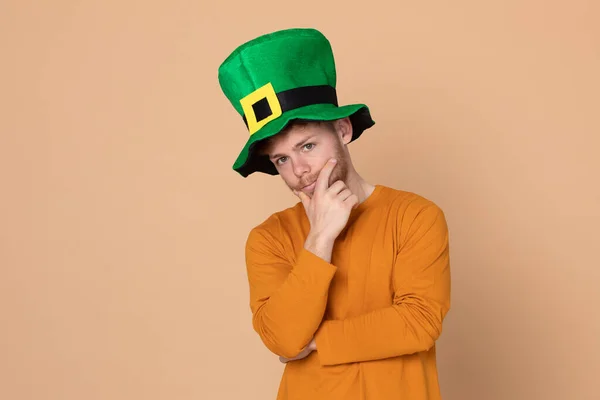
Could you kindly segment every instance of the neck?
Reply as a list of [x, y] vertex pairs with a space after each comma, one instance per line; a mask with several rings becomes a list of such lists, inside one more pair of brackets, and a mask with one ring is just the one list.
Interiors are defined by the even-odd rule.
[[346, 183], [350, 191], [358, 196], [359, 203], [363, 203], [372, 193], [376, 187], [374, 185], [366, 181], [352, 168], [348, 172]]

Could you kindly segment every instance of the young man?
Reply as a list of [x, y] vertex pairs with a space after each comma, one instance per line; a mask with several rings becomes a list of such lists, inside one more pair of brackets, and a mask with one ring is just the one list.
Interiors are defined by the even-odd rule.
[[261, 36], [238, 47], [219, 67], [219, 80], [224, 93], [245, 122], [250, 136], [232, 168], [245, 178], [255, 172], [279, 175], [300, 200], [296, 205], [275, 213], [252, 229], [248, 237], [245, 250], [254, 328], [267, 348], [286, 363], [277, 398], [281, 400], [402, 400], [435, 400], [441, 398], [437, 372], [435, 343], [442, 331], [442, 323], [450, 307], [450, 278], [448, 230], [443, 212], [431, 201], [416, 194], [366, 182], [355, 170], [347, 146], [374, 124], [367, 106], [361, 104], [338, 106], [334, 60], [329, 41], [314, 29], [288, 29]]

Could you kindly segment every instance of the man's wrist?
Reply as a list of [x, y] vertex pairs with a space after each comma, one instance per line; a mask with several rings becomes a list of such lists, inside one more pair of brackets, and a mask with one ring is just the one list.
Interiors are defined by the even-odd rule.
[[331, 256], [333, 249], [334, 240], [327, 238], [322, 235], [314, 234], [309, 234], [304, 245], [305, 249], [309, 251], [328, 262], [331, 262]]

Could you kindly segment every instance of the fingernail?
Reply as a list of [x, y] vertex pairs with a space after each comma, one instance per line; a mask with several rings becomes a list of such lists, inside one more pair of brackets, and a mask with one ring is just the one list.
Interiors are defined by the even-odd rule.
[[331, 161], [332, 163], [336, 163], [338, 161], [336, 159], [332, 159]]

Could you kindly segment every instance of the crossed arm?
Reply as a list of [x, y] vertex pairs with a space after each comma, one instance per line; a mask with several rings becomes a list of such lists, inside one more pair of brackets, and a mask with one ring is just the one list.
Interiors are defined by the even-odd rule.
[[303, 248], [293, 266], [286, 261], [276, 243], [264, 233], [251, 233], [247, 248], [247, 258], [254, 328], [268, 348], [284, 360], [300, 358], [316, 349], [322, 366], [395, 357], [427, 350], [432, 347], [442, 332], [442, 322], [450, 307], [450, 278], [448, 230], [443, 212], [435, 205], [429, 205], [415, 213], [401, 235], [392, 277], [395, 296], [391, 305], [360, 316], [341, 320], [322, 320], [325, 310], [329, 285], [336, 270], [335, 266]]
[[267, 348], [281, 357], [292, 358], [301, 353], [311, 341], [323, 318], [327, 303], [329, 286], [337, 268], [303, 247], [299, 253], [294, 265], [290, 265], [289, 261], [283, 256], [282, 251], [277, 242], [267, 231], [253, 230], [249, 236], [246, 248], [246, 256], [247, 270], [250, 288], [250, 302], [253, 327]]

